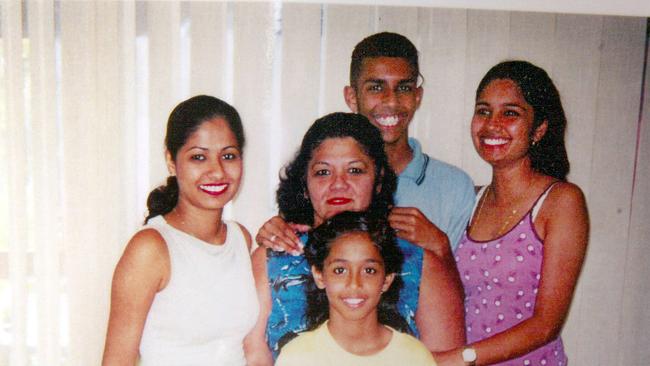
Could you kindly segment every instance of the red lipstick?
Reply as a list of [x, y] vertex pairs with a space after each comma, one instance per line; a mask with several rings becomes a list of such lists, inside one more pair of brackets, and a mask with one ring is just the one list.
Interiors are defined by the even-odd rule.
[[326, 203], [330, 205], [344, 205], [349, 203], [353, 200], [352, 199], [343, 197], [335, 197], [327, 200]]

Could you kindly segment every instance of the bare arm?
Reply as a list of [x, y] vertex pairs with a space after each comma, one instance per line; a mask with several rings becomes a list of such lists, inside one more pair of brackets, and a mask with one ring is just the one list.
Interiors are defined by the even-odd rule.
[[252, 256], [252, 265], [258, 299], [260, 307], [258, 320], [253, 328], [244, 340], [244, 348], [247, 365], [252, 366], [268, 366], [273, 365], [273, 361], [272, 354], [267, 344], [265, 333], [268, 319], [272, 305], [266, 264], [267, 260], [265, 247], [258, 247], [254, 252]]
[[117, 365], [135, 365], [139, 354], [139, 347], [146, 318], [156, 293], [165, 287], [169, 278], [170, 268], [169, 254], [165, 242], [157, 231], [150, 229], [137, 233], [128, 244], [114, 272], [111, 295], [111, 306], [102, 366]]
[[424, 252], [422, 273], [416, 322], [420, 335], [420, 340], [433, 352], [447, 351], [464, 345], [466, 341], [465, 332], [462, 284], [455, 266], [451, 268], [433, 253], [426, 250]]
[[[533, 316], [508, 330], [473, 344], [478, 356], [477, 365], [485, 365], [508, 360], [528, 353], [557, 338], [565, 321], [584, 259], [587, 247], [589, 226], [587, 209], [583, 194], [577, 186], [569, 183], [561, 183], [550, 192], [537, 220], [535, 227], [544, 241], [543, 259], [540, 283]], [[460, 356], [460, 349], [440, 354], [436, 358], [439, 365], [463, 365]]]
[[288, 223], [279, 216], [274, 216], [263, 224], [256, 236], [256, 241], [260, 246], [272, 249], [272, 250], [281, 252], [286, 251], [297, 254], [302, 253], [302, 244], [297, 235], [296, 236], [296, 231], [301, 232], [305, 232], [311, 228], [307, 225], [303, 225]]

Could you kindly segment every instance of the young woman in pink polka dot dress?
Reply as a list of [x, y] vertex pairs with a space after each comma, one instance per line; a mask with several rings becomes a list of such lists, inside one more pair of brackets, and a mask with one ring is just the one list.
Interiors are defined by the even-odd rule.
[[588, 215], [583, 194], [577, 186], [566, 181], [569, 165], [564, 144], [566, 120], [557, 90], [544, 70], [525, 61], [509, 61], [498, 64], [490, 70], [479, 84], [471, 130], [475, 147], [481, 158], [492, 166], [492, 182], [480, 190], [472, 219], [455, 254], [458, 268], [465, 291], [465, 317], [468, 346], [439, 354], [435, 357], [439, 365], [527, 365], [560, 366], [568, 364], [559, 333], [566, 318], [585, 254], [588, 240]]

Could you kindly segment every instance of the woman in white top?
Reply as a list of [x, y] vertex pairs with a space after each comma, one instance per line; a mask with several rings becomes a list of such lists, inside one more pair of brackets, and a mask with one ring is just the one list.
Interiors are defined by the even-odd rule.
[[170, 173], [167, 184], [152, 191], [147, 202], [149, 213], [144, 223], [148, 225], [133, 236], [115, 270], [112, 287], [111, 308], [103, 360], [103, 365], [135, 365], [139, 358], [141, 365], [245, 365], [242, 340], [255, 323], [258, 311], [249, 255], [251, 241], [249, 232], [239, 224], [222, 220], [223, 207], [233, 198], [239, 187], [243, 169], [242, 158], [244, 136], [240, 117], [233, 107], [215, 97], [197, 96], [180, 103], [170, 114], [165, 141], [167, 166]]

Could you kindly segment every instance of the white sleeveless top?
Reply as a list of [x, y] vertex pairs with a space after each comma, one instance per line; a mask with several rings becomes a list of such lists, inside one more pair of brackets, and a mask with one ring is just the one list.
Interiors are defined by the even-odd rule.
[[171, 263], [171, 274], [169, 282], [163, 290], [156, 294], [146, 319], [140, 346], [141, 366], [188, 365], [245, 365], [243, 339], [255, 324], [259, 309], [252, 272], [250, 257], [244, 236], [238, 224], [232, 221], [224, 221], [227, 226], [227, 237], [224, 245], [213, 245], [200, 240], [167, 224], [161, 215], [150, 220], [146, 228], [153, 228], [159, 232], [167, 244]]

